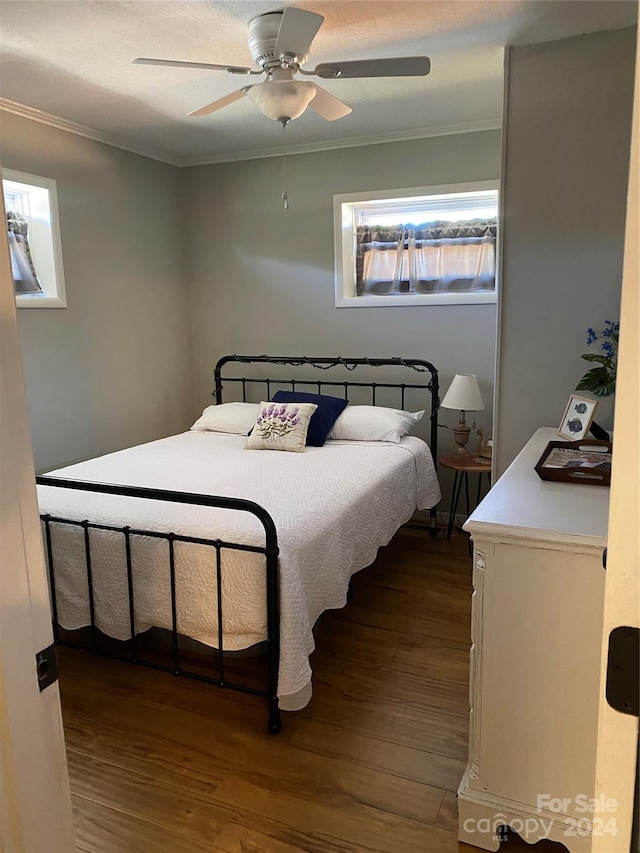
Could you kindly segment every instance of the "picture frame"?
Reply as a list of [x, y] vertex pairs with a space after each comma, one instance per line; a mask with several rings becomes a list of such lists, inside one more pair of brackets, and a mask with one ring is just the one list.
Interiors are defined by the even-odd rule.
[[575, 394], [571, 394], [566, 407], [557, 433], [562, 437], [571, 441], [579, 441], [585, 438], [588, 433], [598, 402], [597, 400]]

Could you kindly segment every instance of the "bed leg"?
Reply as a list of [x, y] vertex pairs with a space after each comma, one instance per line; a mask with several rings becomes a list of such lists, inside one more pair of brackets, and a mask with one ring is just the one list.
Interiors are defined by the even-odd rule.
[[430, 510], [431, 522], [429, 529], [429, 535], [433, 538], [437, 537], [437, 513], [435, 507]]
[[278, 734], [281, 730], [282, 726], [279, 707], [277, 698], [269, 700], [269, 714], [268, 729], [271, 734]]

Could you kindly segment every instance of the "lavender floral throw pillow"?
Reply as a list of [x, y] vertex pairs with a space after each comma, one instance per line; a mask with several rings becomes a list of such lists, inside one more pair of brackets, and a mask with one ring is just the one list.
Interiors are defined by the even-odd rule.
[[311, 418], [318, 406], [310, 403], [277, 403], [264, 401], [260, 403], [258, 417], [246, 444], [244, 449], [273, 450], [300, 452], [304, 452], [307, 433]]

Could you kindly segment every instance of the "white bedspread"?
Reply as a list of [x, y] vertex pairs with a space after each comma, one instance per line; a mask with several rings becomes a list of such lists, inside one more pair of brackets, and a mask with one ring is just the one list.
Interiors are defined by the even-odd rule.
[[[372, 563], [378, 550], [417, 509], [431, 508], [441, 497], [428, 445], [416, 437], [404, 437], [400, 444], [329, 441], [321, 448], [307, 447], [305, 453], [244, 450], [245, 437], [192, 431], [57, 470], [52, 475], [74, 479], [245, 498], [266, 507], [276, 524], [280, 553], [281, 654], [278, 691], [282, 709], [302, 708], [311, 695], [309, 654], [314, 650], [312, 627], [323, 610], [344, 607], [350, 575]], [[265, 544], [261, 522], [247, 513], [39, 486], [40, 511], [67, 518], [256, 545]], [[266, 639], [266, 604], [263, 555], [223, 550], [223, 640], [225, 649], [242, 649]], [[215, 549], [177, 542], [176, 549], [178, 632], [211, 646], [217, 646]], [[130, 636], [124, 538], [118, 533], [91, 530], [91, 540], [96, 622], [102, 632], [122, 641]], [[155, 627], [172, 628], [166, 540], [132, 536], [136, 632]], [[90, 624], [82, 529], [52, 524], [58, 615], [62, 627], [73, 630]]]

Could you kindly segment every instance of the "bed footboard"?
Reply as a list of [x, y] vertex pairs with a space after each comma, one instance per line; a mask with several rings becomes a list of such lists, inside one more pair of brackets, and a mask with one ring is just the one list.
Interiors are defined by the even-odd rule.
[[[42, 514], [51, 593], [54, 638], [59, 645], [85, 649], [97, 654], [203, 681], [227, 688], [264, 697], [268, 700], [268, 730], [275, 735], [282, 729], [277, 691], [280, 650], [280, 615], [277, 532], [271, 515], [259, 504], [248, 500], [147, 488], [131, 487], [64, 479], [43, 475], [36, 478], [37, 484], [52, 487], [240, 511], [252, 514], [261, 522], [265, 536], [265, 546], [254, 546], [220, 540], [184, 536], [170, 532], [147, 531], [127, 526], [119, 527]], [[265, 565], [267, 633], [266, 650], [267, 665], [266, 688], [261, 689], [226, 678], [223, 626], [222, 566], [221, 552], [226, 549], [264, 554]], [[217, 676], [194, 671], [184, 666], [180, 656], [178, 623], [179, 617], [176, 598], [175, 546], [177, 542], [208, 546], [215, 549], [218, 639], [217, 658]], [[134, 594], [134, 577], [131, 554], [131, 538], [138, 536], [161, 539], [167, 541], [171, 603], [171, 665], [145, 659], [138, 651]], [[127, 577], [129, 630], [128, 653], [107, 651], [100, 643], [96, 617], [91, 541], [91, 530], [102, 530], [121, 534], [124, 541]], [[83, 530], [85, 562], [90, 623], [87, 643], [71, 641], [61, 634], [58, 618], [52, 524], [75, 526]]]

